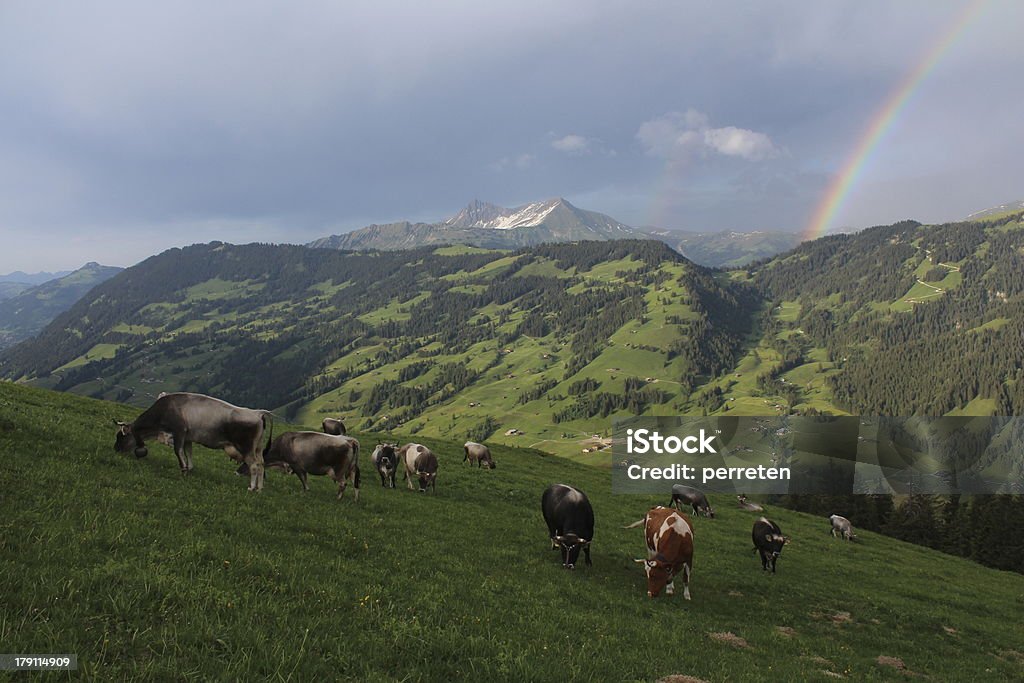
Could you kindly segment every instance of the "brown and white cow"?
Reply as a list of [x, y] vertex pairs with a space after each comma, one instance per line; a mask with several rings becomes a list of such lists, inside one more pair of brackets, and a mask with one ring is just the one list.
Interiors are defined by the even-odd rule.
[[145, 440], [154, 440], [172, 446], [183, 474], [188, 474], [193, 469], [192, 456], [192, 444], [197, 443], [212, 449], [222, 449], [233, 459], [247, 464], [250, 476], [249, 490], [262, 490], [264, 481], [264, 464], [261, 446], [264, 433], [268, 426], [272, 435], [272, 414], [268, 411], [239, 407], [206, 395], [191, 393], [169, 393], [160, 395], [157, 400], [132, 423], [116, 422], [118, 427], [115, 443], [115, 451], [124, 453], [132, 452], [139, 458], [149, 455]]
[[425, 446], [415, 443], [408, 443], [400, 448], [397, 452], [400, 461], [404, 464], [405, 480], [409, 489], [414, 490], [412, 479], [417, 478], [420, 492], [425, 492], [428, 487], [436, 492], [436, 480], [438, 468], [438, 462], [436, 456]]
[[341, 419], [331, 418], [325, 418], [322, 422], [322, 429], [323, 433], [331, 435], [346, 435], [347, 433], [346, 427]]
[[463, 463], [468, 460], [471, 466], [475, 464], [479, 467], [485, 465], [490, 469], [495, 469], [496, 465], [492, 457], [488, 447], [482, 444], [470, 441], [467, 441], [464, 445], [464, 451], [465, 453]]
[[651, 598], [657, 597], [664, 587], [667, 596], [674, 593], [673, 580], [678, 576], [682, 577], [684, 588], [684, 599], [691, 600], [688, 583], [692, 572], [693, 552], [693, 527], [687, 516], [683, 513], [664, 506], [657, 506], [648, 511], [644, 518], [626, 527], [633, 528], [643, 525], [645, 529], [645, 536], [648, 555], [647, 559], [636, 559], [635, 562], [644, 563], [648, 586], [647, 594]]
[[[359, 442], [355, 438], [342, 435], [331, 435], [312, 431], [286, 432], [268, 443], [263, 455], [266, 468], [276, 467], [299, 476], [304, 491], [309, 491], [308, 474], [330, 476], [338, 485], [337, 499], [342, 499], [349, 481], [353, 483], [355, 503], [359, 501], [360, 472], [358, 464], [359, 454]], [[244, 465], [238, 471], [244, 474]]]

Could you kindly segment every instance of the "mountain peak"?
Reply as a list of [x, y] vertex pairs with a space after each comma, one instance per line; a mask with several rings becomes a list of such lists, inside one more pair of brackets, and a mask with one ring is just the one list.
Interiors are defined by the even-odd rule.
[[494, 229], [505, 230], [517, 228], [535, 227], [542, 224], [550, 213], [561, 207], [576, 210], [565, 198], [557, 197], [512, 208], [505, 208], [475, 199], [457, 214], [443, 222], [446, 227], [462, 229]]

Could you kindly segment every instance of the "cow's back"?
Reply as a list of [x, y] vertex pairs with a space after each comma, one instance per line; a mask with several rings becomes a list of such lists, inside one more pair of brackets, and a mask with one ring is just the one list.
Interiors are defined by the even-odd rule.
[[692, 546], [693, 531], [692, 524], [686, 515], [671, 508], [659, 506], [649, 511], [646, 518], [645, 531], [648, 551], [653, 555], [659, 553], [667, 557], [671, 557], [679, 553], [682, 546], [688, 543]]
[[[542, 510], [546, 520], [550, 523], [554, 523], [562, 529], [562, 533], [574, 533], [583, 538], [589, 539], [593, 537], [594, 525], [594, 514], [593, 509], [585, 493], [573, 487], [562, 484], [555, 484], [547, 488], [542, 496]], [[574, 528], [564, 528], [567, 523]]]

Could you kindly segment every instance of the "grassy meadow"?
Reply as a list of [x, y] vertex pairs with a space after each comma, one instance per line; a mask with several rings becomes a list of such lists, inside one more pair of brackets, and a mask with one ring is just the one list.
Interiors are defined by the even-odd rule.
[[[536, 451], [495, 446], [496, 471], [478, 470], [462, 464], [461, 444], [421, 439], [438, 453], [441, 466], [436, 495], [382, 489], [369, 461], [372, 438], [363, 438], [361, 502], [335, 500], [333, 482], [315, 476], [306, 495], [295, 477], [271, 471], [264, 493], [250, 494], [225, 455], [196, 447], [196, 472], [184, 479], [169, 448], [155, 444], [141, 461], [113, 453], [113, 419], [130, 419], [138, 409], [0, 382], [0, 650], [10, 653], [75, 653], [80, 667], [76, 673], [37, 674], [40, 678], [107, 680], [389, 680], [650, 681], [677, 673], [706, 681], [901, 680], [919, 674], [933, 680], [1020, 680], [1024, 675], [1024, 640], [1019, 625], [1024, 603], [1024, 578], [866, 532], [856, 544], [830, 538], [828, 520], [776, 508], [767, 512], [793, 540], [779, 560], [777, 576], [765, 574], [751, 551], [750, 528], [755, 515], [741, 511], [723, 496], [713, 497], [717, 519], [695, 519], [695, 566], [691, 603], [681, 597], [647, 599], [642, 569], [631, 560], [643, 554], [642, 531], [621, 529], [662, 498], [611, 495], [609, 472]], [[588, 492], [597, 514], [592, 566], [566, 572], [548, 543], [538, 504], [542, 490], [553, 481], [573, 484]]]

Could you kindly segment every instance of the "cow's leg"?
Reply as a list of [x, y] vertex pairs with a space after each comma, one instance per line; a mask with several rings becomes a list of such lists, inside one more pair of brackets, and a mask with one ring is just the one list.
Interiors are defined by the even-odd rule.
[[585, 556], [585, 560], [587, 567], [592, 566], [592, 563], [590, 553], [590, 548], [588, 544], [583, 550]]
[[684, 564], [683, 569], [684, 595], [684, 599], [689, 600], [691, 599], [688, 583], [689, 583], [690, 573], [690, 568], [688, 564]]
[[183, 436], [174, 435], [172, 445], [179, 464], [182, 475], [187, 475], [188, 471], [187, 462], [184, 453], [186, 443]]
[[262, 453], [256, 448], [255, 452], [251, 452], [245, 456], [245, 462], [249, 465], [250, 475], [250, 480], [249, 491], [258, 491], [262, 490], [264, 481], [264, 463]]
[[307, 472], [303, 469], [297, 468], [293, 468], [293, 470], [296, 475], [300, 480], [304, 492], [309, 490]]
[[670, 596], [674, 595], [674, 577], [670, 578], [665, 588], [666, 596]]
[[186, 441], [184, 447], [184, 453], [187, 467], [187, 471], [190, 472], [194, 469], [192, 457], [192, 447], [193, 445], [191, 441]]
[[412, 479], [408, 470], [406, 468], [405, 474], [405, 478], [407, 485], [408, 490], [416, 490], [412, 483]]

